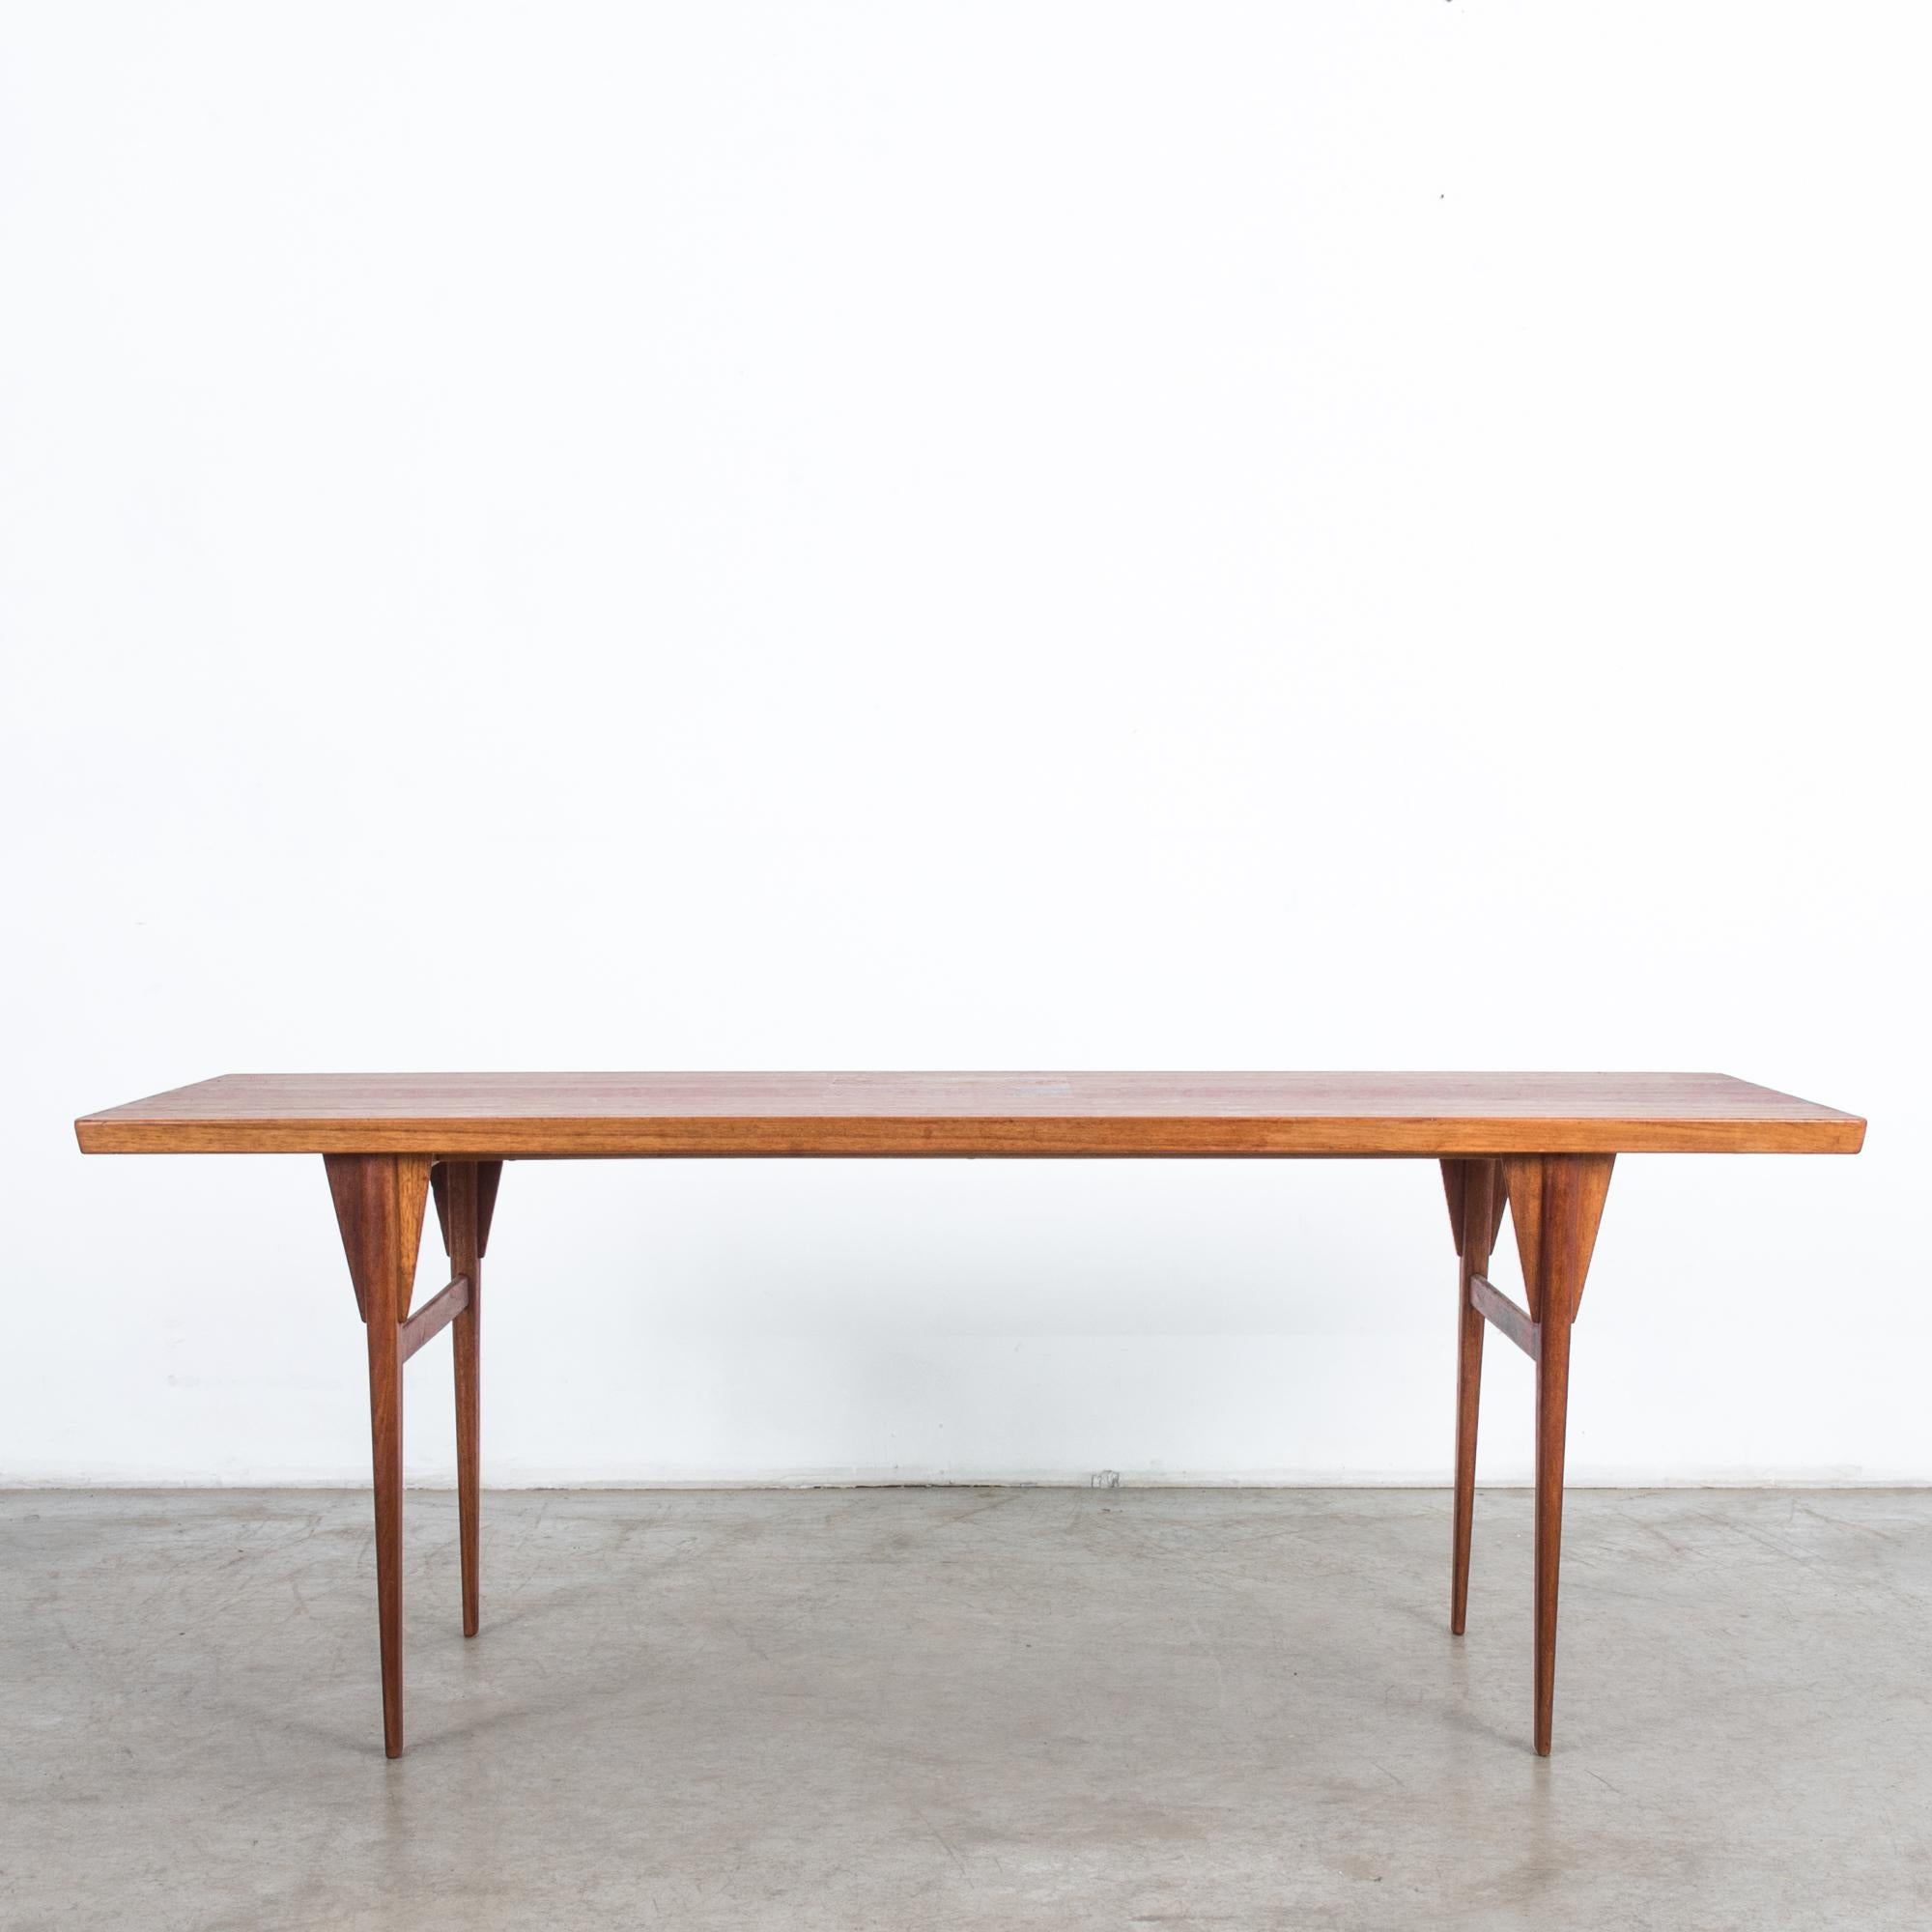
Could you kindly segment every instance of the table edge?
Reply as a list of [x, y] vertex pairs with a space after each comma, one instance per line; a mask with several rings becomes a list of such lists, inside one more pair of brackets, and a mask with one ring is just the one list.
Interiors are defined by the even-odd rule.
[[271, 1121], [157, 1120], [104, 1114], [83, 1117], [73, 1124], [83, 1153], [412, 1153], [469, 1158], [619, 1157], [1464, 1157], [1530, 1153], [1635, 1152], [1767, 1152], [1857, 1153], [1864, 1144], [1865, 1120], [1821, 1110], [1821, 1116], [1777, 1120], [1550, 1117], [1525, 1119], [1164, 1116], [1057, 1117], [860, 1116], [390, 1119], [298, 1118]]

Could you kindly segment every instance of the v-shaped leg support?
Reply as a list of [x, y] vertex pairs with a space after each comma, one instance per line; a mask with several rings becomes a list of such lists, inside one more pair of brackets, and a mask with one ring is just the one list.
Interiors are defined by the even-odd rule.
[[[325, 1155], [326, 1166], [358, 1307], [366, 1327], [369, 1369], [381, 1658], [385, 1751], [393, 1759], [403, 1752], [402, 1551], [403, 1517], [403, 1367], [417, 1350], [452, 1323], [455, 1364], [464, 1634], [473, 1636], [478, 1626], [480, 1464], [480, 1270], [502, 1165], [495, 1161], [434, 1162], [426, 1155]], [[453, 1268], [450, 1282], [414, 1314], [411, 1311], [425, 1208], [432, 1190]]]
[[[1581, 1298], [1614, 1161], [1611, 1154], [1559, 1154], [1446, 1161], [1442, 1165], [1459, 1257], [1460, 1339], [1454, 1548], [1452, 1559], [1452, 1631], [1462, 1632], [1465, 1612], [1483, 1325], [1493, 1324], [1534, 1359], [1537, 1374], [1534, 1625], [1534, 1743], [1539, 1755], [1550, 1750], [1571, 1333]], [[1529, 1306], [1521, 1309], [1489, 1280], [1487, 1270], [1505, 1198], [1513, 1220]]]

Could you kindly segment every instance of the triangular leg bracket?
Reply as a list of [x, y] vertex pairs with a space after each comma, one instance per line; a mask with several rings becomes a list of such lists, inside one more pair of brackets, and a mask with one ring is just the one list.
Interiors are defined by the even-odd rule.
[[1576, 1321], [1612, 1171], [1613, 1154], [1505, 1156], [1502, 1164], [1531, 1318], [1540, 1323], [1559, 1320], [1566, 1325]]
[[429, 1186], [430, 1163], [426, 1155], [325, 1155], [326, 1168], [359, 1312], [366, 1323], [380, 1311], [396, 1323], [408, 1319]]
[[[476, 1170], [476, 1236], [478, 1257], [485, 1254], [504, 1162], [498, 1160], [467, 1163]], [[445, 1252], [453, 1254], [449, 1214], [448, 1162], [438, 1162], [431, 1171], [431, 1187]]]

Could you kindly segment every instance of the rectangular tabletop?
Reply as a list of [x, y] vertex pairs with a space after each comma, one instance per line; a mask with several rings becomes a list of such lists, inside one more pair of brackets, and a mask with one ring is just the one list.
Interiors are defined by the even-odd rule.
[[82, 1118], [75, 1127], [85, 1152], [260, 1152], [412, 1153], [505, 1158], [558, 1156], [1451, 1156], [1581, 1152], [1857, 1152], [1864, 1135], [1862, 1119], [1717, 1073], [1032, 1072], [615, 1072], [608, 1073], [238, 1074], [222, 1076]]

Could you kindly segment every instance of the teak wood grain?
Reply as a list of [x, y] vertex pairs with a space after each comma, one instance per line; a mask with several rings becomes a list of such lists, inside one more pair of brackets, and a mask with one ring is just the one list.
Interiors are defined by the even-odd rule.
[[1408, 1155], [1439, 1158], [1566, 1152], [1853, 1152], [1862, 1144], [1862, 1120], [1717, 1073], [707, 1073], [230, 1074], [82, 1118], [75, 1128], [86, 1152], [375, 1152], [486, 1159], [556, 1156], [1223, 1157]]
[[1490, 1159], [1443, 1160], [1442, 1173], [1459, 1265], [1459, 1337], [1452, 1536], [1451, 1631], [1461, 1635], [1465, 1626], [1472, 1526], [1479, 1404], [1485, 1321], [1471, 1294], [1471, 1283], [1483, 1277], [1507, 1206], [1499, 1163]]
[[[1450, 1628], [1462, 1634], [1466, 1617], [1484, 1329], [1494, 1323], [1530, 1355], [1535, 1378], [1536, 1488], [1532, 1617], [1533, 1742], [1540, 1754], [1550, 1749], [1571, 1339], [1617, 1152], [1854, 1152], [1863, 1142], [1862, 1120], [1719, 1074], [1071, 1073], [650, 1073], [608, 1074], [229, 1075], [77, 1121], [79, 1144], [88, 1152], [322, 1152], [367, 1345], [384, 1747], [391, 1758], [403, 1751], [403, 1386], [405, 1363], [446, 1326], [455, 1365], [463, 1631], [479, 1629], [481, 1268], [505, 1159], [582, 1156], [1432, 1157], [1439, 1160], [1458, 1262], [1458, 1350]], [[450, 1286], [411, 1316], [420, 1236], [431, 1199], [451, 1262]], [[1487, 1275], [1506, 1209], [1522, 1265], [1528, 1309], [1518, 1308]]]
[[380, 1647], [385, 1751], [390, 1758], [403, 1750], [403, 1405], [404, 1331], [410, 1313], [429, 1183], [429, 1162], [418, 1155], [329, 1155], [326, 1166], [352, 1278], [366, 1329], [370, 1404]]
[[455, 1381], [463, 1632], [468, 1638], [478, 1634], [480, 1611], [480, 1351], [481, 1268], [501, 1175], [501, 1162], [451, 1162], [435, 1167], [432, 1178], [437, 1209], [453, 1270], [470, 1284], [464, 1305], [456, 1317], [453, 1343]]
[[1536, 1324], [1534, 1594], [1534, 1744], [1538, 1754], [1548, 1755], [1551, 1740], [1559, 1565], [1572, 1327], [1577, 1314], [1611, 1176], [1614, 1155], [1576, 1157], [1526, 1156], [1505, 1159], [1502, 1167], [1531, 1316]]

